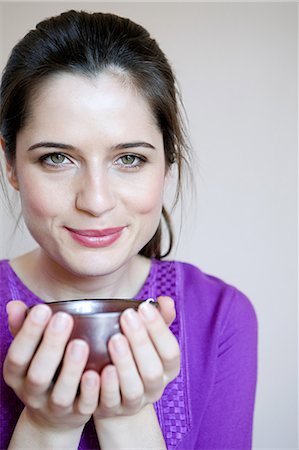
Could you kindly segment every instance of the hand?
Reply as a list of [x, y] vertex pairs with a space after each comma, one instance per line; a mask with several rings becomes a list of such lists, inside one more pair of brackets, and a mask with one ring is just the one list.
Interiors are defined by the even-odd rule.
[[145, 405], [156, 402], [162, 395], [166, 385], [178, 375], [180, 368], [180, 354], [178, 342], [168, 327], [175, 318], [174, 301], [168, 297], [159, 297], [160, 312], [153, 306], [145, 303], [140, 306], [137, 312], [132, 309], [126, 310], [122, 315], [120, 321], [122, 332], [112, 337], [107, 345], [113, 364], [105, 367], [101, 373], [101, 388], [99, 405], [94, 414], [95, 421], [109, 417], [134, 415], [138, 413]]
[[[26, 406], [28, 416], [32, 422], [40, 427], [68, 430], [82, 426], [87, 422], [98, 404], [100, 377], [95, 371], [89, 371], [83, 372], [88, 357], [89, 349], [87, 343], [82, 340], [74, 340], [67, 344], [73, 325], [72, 317], [64, 313], [58, 313], [52, 316], [50, 308], [46, 305], [34, 306], [26, 318], [26, 305], [18, 301], [12, 301], [7, 306], [10, 330], [15, 337], [8, 351], [4, 364], [4, 378], [7, 384], [11, 387]], [[62, 366], [55, 384], [52, 381], [62, 360]], [[80, 394], [77, 394], [80, 386]]]

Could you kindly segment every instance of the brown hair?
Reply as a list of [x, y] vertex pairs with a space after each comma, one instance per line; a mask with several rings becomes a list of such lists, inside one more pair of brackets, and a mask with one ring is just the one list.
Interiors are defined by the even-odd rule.
[[[181, 101], [172, 69], [167, 59], [157, 43], [144, 28], [128, 19], [111, 14], [81, 12], [72, 10], [38, 23], [35, 30], [31, 30], [13, 49], [2, 76], [0, 96], [0, 131], [5, 143], [5, 157], [13, 165], [16, 155], [16, 136], [29, 119], [29, 107], [32, 97], [42, 82], [57, 72], [77, 73], [92, 77], [104, 70], [123, 73], [147, 100], [163, 136], [166, 165], [167, 170], [173, 163], [177, 164], [178, 181], [175, 202], [177, 202], [182, 186], [182, 167], [187, 161], [188, 149], [186, 135], [179, 107]], [[169, 247], [163, 256], [161, 252], [161, 221], [154, 236], [140, 252], [143, 256], [161, 258], [167, 256], [172, 249], [173, 235], [169, 216], [163, 206], [162, 212], [169, 234]]]

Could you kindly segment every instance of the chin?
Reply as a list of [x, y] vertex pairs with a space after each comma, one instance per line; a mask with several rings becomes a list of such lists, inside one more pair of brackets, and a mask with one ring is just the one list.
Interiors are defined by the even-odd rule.
[[103, 276], [108, 275], [116, 271], [128, 261], [130, 257], [126, 255], [120, 255], [118, 251], [117, 256], [106, 253], [100, 255], [90, 252], [86, 254], [76, 255], [73, 254], [68, 257], [64, 257], [59, 261], [56, 262], [62, 266], [68, 271], [77, 276], [82, 277], [92, 277]]

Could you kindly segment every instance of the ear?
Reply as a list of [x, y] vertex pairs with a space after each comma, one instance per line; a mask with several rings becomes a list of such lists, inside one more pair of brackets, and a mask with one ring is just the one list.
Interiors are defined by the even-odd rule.
[[[6, 172], [7, 178], [9, 182], [14, 189], [19, 190], [19, 186], [17, 178], [15, 165], [11, 164], [7, 159], [5, 155], [4, 157], [6, 164]], [[5, 149], [6, 145], [4, 140], [2, 136], [0, 136], [0, 139], [1, 147], [4, 153], [5, 153]]]

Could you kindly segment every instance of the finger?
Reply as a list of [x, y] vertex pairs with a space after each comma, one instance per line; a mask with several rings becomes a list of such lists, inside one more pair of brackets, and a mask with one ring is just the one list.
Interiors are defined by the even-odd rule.
[[4, 373], [8, 384], [13, 387], [13, 385], [9, 383], [18, 382], [19, 378], [24, 376], [27, 371], [30, 362], [38, 346], [46, 326], [51, 316], [51, 311], [49, 307], [45, 305], [36, 305], [30, 312], [9, 348], [4, 365]]
[[100, 377], [98, 373], [92, 370], [87, 370], [89, 371], [84, 372], [81, 378], [80, 387], [80, 393], [77, 400], [76, 411], [83, 415], [91, 415], [96, 409], [98, 405], [99, 398], [100, 384]]
[[[147, 394], [160, 396], [163, 389], [163, 379], [164, 369], [159, 356], [149, 336], [142, 320], [138, 313], [133, 309], [128, 309], [121, 315], [121, 327], [129, 342], [135, 361]], [[161, 316], [161, 322], [164, 322], [164, 327], [167, 327]], [[151, 305], [150, 305], [151, 309], [156, 309]]]
[[16, 337], [16, 335], [20, 329], [26, 317], [27, 306], [21, 301], [16, 300], [9, 302], [6, 306], [6, 311], [8, 315], [8, 319], [9, 329], [12, 335]]
[[67, 347], [61, 371], [55, 384], [51, 396], [51, 401], [52, 407], [56, 410], [67, 409], [72, 407], [78, 391], [80, 380], [88, 358], [89, 350], [88, 344], [84, 340], [76, 339], [71, 341]]
[[158, 353], [164, 367], [164, 370], [169, 378], [173, 379], [178, 375], [180, 366], [180, 351], [178, 343], [175, 337], [166, 324], [161, 315], [151, 304], [145, 302], [139, 306], [138, 310], [147, 329], [147, 331]]
[[63, 312], [58, 312], [51, 318], [45, 331], [41, 342], [32, 360], [26, 376], [26, 389], [29, 394], [36, 395], [46, 391], [49, 387], [53, 379], [59, 365], [63, 357], [66, 345], [71, 333], [73, 325], [73, 320], [71, 316]]
[[120, 333], [117, 333], [108, 341], [108, 348], [113, 364], [116, 368], [119, 381], [122, 400], [122, 404], [129, 409], [133, 410], [140, 407], [144, 392], [144, 388], [137, 369], [135, 362], [126, 337]]
[[176, 314], [174, 302], [172, 298], [168, 296], [162, 296], [158, 297], [157, 301], [159, 305], [159, 310], [167, 325], [170, 326], [176, 318]]
[[119, 410], [121, 406], [120, 384], [119, 381], [116, 367], [112, 365], [108, 365], [101, 371], [101, 382], [100, 403], [100, 407], [99, 414], [105, 416], [115, 416]]

